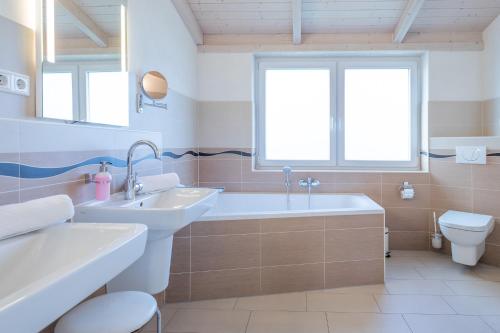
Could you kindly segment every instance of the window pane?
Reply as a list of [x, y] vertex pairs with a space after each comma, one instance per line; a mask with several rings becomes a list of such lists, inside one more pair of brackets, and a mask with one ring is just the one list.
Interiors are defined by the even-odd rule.
[[407, 69], [345, 69], [345, 160], [362, 161], [411, 161], [411, 71]]
[[330, 160], [330, 69], [273, 69], [265, 71], [265, 139], [266, 159], [271, 160]]
[[73, 77], [72, 73], [43, 73], [43, 95], [42, 99], [43, 109], [43, 117], [65, 120], [73, 120], [73, 93], [72, 89], [73, 85]]
[[119, 72], [87, 72], [87, 121], [95, 123], [123, 126], [128, 126], [128, 86], [127, 73]]

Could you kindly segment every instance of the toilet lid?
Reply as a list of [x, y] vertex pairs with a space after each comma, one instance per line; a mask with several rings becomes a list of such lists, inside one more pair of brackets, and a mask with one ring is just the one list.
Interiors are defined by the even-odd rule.
[[469, 231], [487, 231], [494, 220], [492, 216], [464, 212], [449, 210], [439, 218], [439, 224], [447, 227]]

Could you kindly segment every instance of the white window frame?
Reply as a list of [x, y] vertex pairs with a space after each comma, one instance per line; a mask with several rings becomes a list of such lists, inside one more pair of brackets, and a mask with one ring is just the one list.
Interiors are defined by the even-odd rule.
[[[277, 169], [286, 165], [301, 169], [312, 170], [316, 169], [343, 170], [348, 169], [416, 171], [420, 170], [420, 146], [421, 82], [421, 61], [419, 57], [411, 56], [400, 57], [361, 56], [357, 57], [312, 57], [308, 58], [288, 57], [255, 57], [255, 66], [254, 95], [255, 100], [254, 121], [254, 135], [256, 151], [255, 162], [255, 169]], [[344, 77], [346, 68], [409, 68], [411, 73], [411, 161], [355, 161], [345, 160], [344, 147], [345, 140], [344, 125]], [[330, 151], [331, 157], [330, 161], [294, 160], [266, 160], [265, 142], [265, 71], [269, 69], [279, 69], [282, 68], [290, 69], [321, 68], [330, 69], [331, 108], [330, 113]]]

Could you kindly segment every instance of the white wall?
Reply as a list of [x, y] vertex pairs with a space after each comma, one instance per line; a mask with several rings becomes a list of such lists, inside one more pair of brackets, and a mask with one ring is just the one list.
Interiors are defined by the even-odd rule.
[[482, 100], [482, 86], [481, 63], [482, 52], [477, 51], [463, 52], [444, 51], [442, 52], [429, 52], [429, 101], [478, 101]]
[[[199, 53], [198, 58], [199, 73], [198, 77], [199, 101], [252, 101], [253, 59], [252, 54], [246, 53]], [[429, 52], [429, 85], [430, 92], [429, 100], [434, 101], [478, 101], [482, 99], [481, 52], [459, 52], [443, 51], [443, 52]]]
[[34, 30], [36, 25], [34, 5], [35, 5], [35, 0], [0, 0], [0, 15], [8, 18], [11, 20], [23, 25], [29, 28]]
[[489, 99], [500, 98], [500, 16], [498, 16], [494, 22], [484, 31], [483, 38], [485, 45], [485, 49], [483, 53], [482, 63], [483, 65], [483, 83], [484, 81], [483, 90], [483, 97], [485, 100]]
[[[196, 122], [197, 70], [197, 48], [184, 24], [170, 0], [128, 0], [128, 29], [129, 70], [131, 74], [130, 116], [132, 128], [159, 131], [163, 133], [164, 148], [189, 148], [197, 146], [195, 128]], [[136, 113], [136, 97], [137, 77], [150, 70], [160, 71], [167, 79], [169, 83], [169, 94], [166, 101], [169, 105], [169, 111], [147, 107], [142, 115]]]

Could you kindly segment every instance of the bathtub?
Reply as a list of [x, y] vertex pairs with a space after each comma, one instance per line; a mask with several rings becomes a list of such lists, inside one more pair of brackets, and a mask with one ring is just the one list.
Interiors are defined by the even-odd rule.
[[351, 286], [383, 283], [385, 270], [384, 234], [385, 218], [384, 209], [364, 194], [312, 194], [309, 208], [307, 194], [294, 194], [290, 196], [290, 207], [287, 208], [286, 195], [277, 193], [221, 193], [216, 206], [174, 236], [171, 282], [166, 294], [168, 302], [224, 298], [326, 289]]
[[302, 217], [344, 215], [355, 215], [384, 214], [384, 209], [379, 205], [367, 196], [363, 194], [312, 194], [309, 203], [307, 194], [294, 194], [290, 195], [290, 204], [287, 208], [286, 194], [277, 193], [220, 193], [216, 206], [200, 217], [197, 221], [232, 220], [266, 219], [275, 218]]

